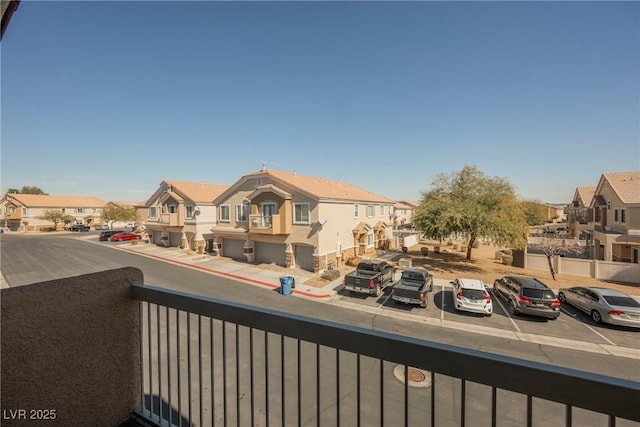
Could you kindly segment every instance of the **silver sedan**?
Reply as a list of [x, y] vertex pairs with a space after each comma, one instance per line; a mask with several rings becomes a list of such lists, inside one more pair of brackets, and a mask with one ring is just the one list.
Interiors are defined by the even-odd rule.
[[558, 298], [564, 303], [568, 303], [590, 315], [594, 322], [634, 327], [640, 327], [640, 303], [632, 297], [622, 292], [612, 289], [596, 287], [573, 287], [559, 289]]

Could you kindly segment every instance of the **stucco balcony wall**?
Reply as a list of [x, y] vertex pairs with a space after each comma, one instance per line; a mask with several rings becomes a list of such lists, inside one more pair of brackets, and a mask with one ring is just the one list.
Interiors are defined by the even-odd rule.
[[[135, 283], [143, 283], [143, 274], [139, 269], [129, 267], [39, 283], [1, 290], [1, 339], [2, 357], [0, 362], [2, 391], [0, 400], [3, 413], [2, 426], [24, 426], [38, 424], [50, 426], [110, 426], [127, 416], [140, 402], [140, 345], [139, 302], [131, 298], [131, 286]], [[39, 410], [41, 415], [55, 411], [55, 419], [44, 421], [29, 420], [30, 410]], [[25, 410], [27, 419], [19, 419], [21, 414], [18, 410]]]

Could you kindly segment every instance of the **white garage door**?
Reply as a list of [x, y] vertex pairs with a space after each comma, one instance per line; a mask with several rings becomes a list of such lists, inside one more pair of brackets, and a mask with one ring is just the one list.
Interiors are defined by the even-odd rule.
[[294, 245], [294, 254], [296, 265], [296, 267], [309, 271], [313, 271], [314, 266], [314, 262], [313, 255], [314, 249], [312, 246], [300, 245]]
[[259, 242], [255, 242], [254, 248], [255, 258], [256, 262], [269, 264], [274, 263], [278, 265], [286, 267], [285, 248], [284, 244], [269, 243]]
[[244, 241], [236, 239], [222, 239], [222, 255], [226, 257], [237, 259], [245, 260], [244, 251]]

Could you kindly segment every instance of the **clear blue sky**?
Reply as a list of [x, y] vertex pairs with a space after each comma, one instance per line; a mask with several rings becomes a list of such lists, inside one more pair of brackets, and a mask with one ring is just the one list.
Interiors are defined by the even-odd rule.
[[104, 200], [145, 200], [163, 179], [231, 184], [243, 175], [260, 169], [263, 161], [269, 168], [346, 181], [392, 199], [418, 200], [438, 173], [456, 171], [473, 164], [487, 175], [507, 178], [522, 198], [554, 203], [570, 202], [576, 186], [596, 185], [601, 173], [640, 170], [640, 2], [581, 2], [276, 2], [40, 2], [25, 0], [13, 16], [1, 45], [2, 97], [2, 192], [12, 187], [37, 186], [51, 194], [96, 196]]

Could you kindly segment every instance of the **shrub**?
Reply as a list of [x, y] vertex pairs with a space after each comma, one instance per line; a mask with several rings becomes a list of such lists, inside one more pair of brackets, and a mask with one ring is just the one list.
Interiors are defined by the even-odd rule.
[[406, 246], [402, 246], [402, 252], [405, 253], [409, 250], [408, 249]]
[[513, 260], [513, 256], [509, 255], [503, 255], [502, 258], [502, 263], [505, 265], [512, 265]]
[[319, 276], [323, 279], [331, 281], [338, 279], [341, 275], [340, 271], [338, 270], [326, 270]]
[[501, 250], [505, 255], [509, 255], [509, 256], [513, 255], [513, 253], [511, 249], [503, 249]]
[[505, 254], [503, 252], [499, 250], [500, 251], [496, 251], [494, 256], [496, 260], [501, 260], [503, 255]]
[[356, 267], [361, 261], [362, 259], [359, 257], [350, 257], [346, 262], [347, 265], [352, 267]]
[[428, 247], [421, 247], [420, 249], [421, 255], [426, 256], [428, 255]]

